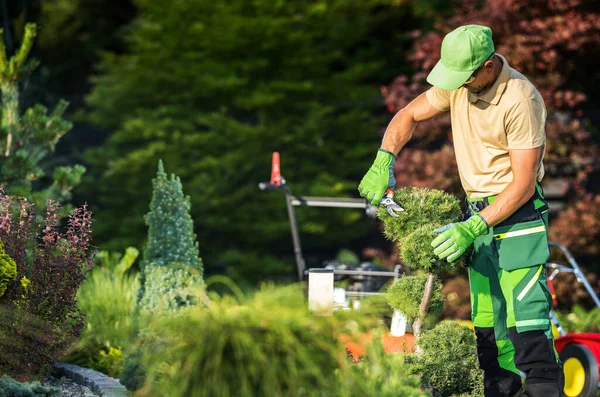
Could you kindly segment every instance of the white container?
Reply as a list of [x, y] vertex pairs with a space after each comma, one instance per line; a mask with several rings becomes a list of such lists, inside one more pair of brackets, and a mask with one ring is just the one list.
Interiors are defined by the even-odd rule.
[[406, 331], [407, 323], [407, 317], [398, 310], [394, 310], [391, 322], [390, 331], [390, 335], [395, 337], [399, 337], [405, 335]]
[[309, 310], [317, 312], [320, 314], [331, 315], [333, 312], [333, 301], [334, 279], [333, 269], [309, 269], [308, 274], [308, 300]]

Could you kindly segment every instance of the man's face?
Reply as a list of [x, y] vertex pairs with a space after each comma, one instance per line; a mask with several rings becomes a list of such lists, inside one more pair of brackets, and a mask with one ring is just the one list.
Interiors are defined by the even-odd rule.
[[493, 84], [494, 80], [494, 64], [491, 58], [485, 62], [480, 68], [476, 70], [463, 86], [465, 88], [470, 92], [476, 94], [488, 88]]

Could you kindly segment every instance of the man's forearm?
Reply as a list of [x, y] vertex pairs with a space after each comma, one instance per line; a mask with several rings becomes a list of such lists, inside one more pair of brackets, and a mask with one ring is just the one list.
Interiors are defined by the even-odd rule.
[[397, 113], [389, 124], [384, 135], [382, 142], [381, 149], [391, 152], [392, 154], [397, 155], [404, 146], [410, 139], [414, 130], [419, 122], [414, 122], [412, 115], [408, 112], [402, 110]]
[[510, 216], [530, 199], [535, 192], [535, 180], [531, 183], [517, 183], [513, 181], [497, 196], [493, 203], [479, 213], [487, 223], [491, 227], [501, 222]]

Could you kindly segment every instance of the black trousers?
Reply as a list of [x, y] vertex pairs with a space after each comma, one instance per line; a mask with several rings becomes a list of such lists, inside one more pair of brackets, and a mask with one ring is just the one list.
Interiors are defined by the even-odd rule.
[[[556, 361], [553, 344], [546, 336], [543, 331], [529, 331], [518, 333], [514, 327], [508, 329], [509, 337], [515, 348], [514, 362], [516, 367], [526, 375], [525, 396], [534, 397], [563, 397], [564, 379], [562, 365]], [[477, 351], [480, 367], [484, 372], [484, 388], [486, 397], [521, 397], [522, 381], [520, 376], [501, 367], [498, 361], [498, 351], [493, 328], [482, 328], [476, 327]]]

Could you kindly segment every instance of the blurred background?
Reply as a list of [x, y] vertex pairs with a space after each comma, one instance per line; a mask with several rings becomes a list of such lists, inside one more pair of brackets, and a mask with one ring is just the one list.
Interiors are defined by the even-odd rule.
[[[30, 55], [41, 64], [19, 84], [21, 109], [38, 103], [52, 109], [63, 99], [70, 103], [64, 116], [73, 126], [58, 142], [54, 155], [45, 159], [44, 167], [85, 165], [86, 171], [69, 192], [68, 201], [77, 206], [87, 202], [94, 213], [93, 244], [103, 250], [123, 252], [128, 246], [143, 249], [148, 232], [143, 217], [149, 210], [153, 181], [161, 158], [167, 173], [180, 176], [184, 193], [190, 196], [192, 214], [206, 276], [223, 273], [247, 290], [266, 280], [294, 282], [297, 278], [286, 203], [281, 191], [260, 191], [257, 183], [270, 180], [272, 151], [281, 154], [281, 172], [295, 196], [358, 197], [357, 185], [374, 158], [386, 125], [397, 111], [429, 86], [424, 79], [439, 58], [440, 43], [446, 33], [463, 24], [476, 23], [492, 27], [497, 52], [506, 57], [513, 68], [525, 74], [539, 88], [548, 109], [545, 192], [551, 203], [550, 238], [569, 248], [598, 291], [597, 273], [600, 269], [600, 185], [599, 181], [600, 71], [600, 13], [593, 0], [327, 0], [119, 0], [0, 0], [4, 41], [9, 57], [21, 43], [27, 22], [36, 22], [39, 33]], [[322, 267], [328, 261], [368, 262], [391, 270], [398, 261], [396, 248], [383, 237], [379, 222], [367, 217], [363, 210], [300, 207], [295, 211], [307, 267]], [[396, 163], [397, 186], [418, 186], [442, 189], [463, 198], [452, 148], [448, 116], [422, 123]], [[463, 272], [446, 275], [447, 316], [469, 318], [467, 281]], [[585, 293], [577, 293], [575, 277], [567, 274], [557, 290], [561, 304], [590, 303]], [[42, 177], [33, 186], [39, 190], [53, 181]]]

